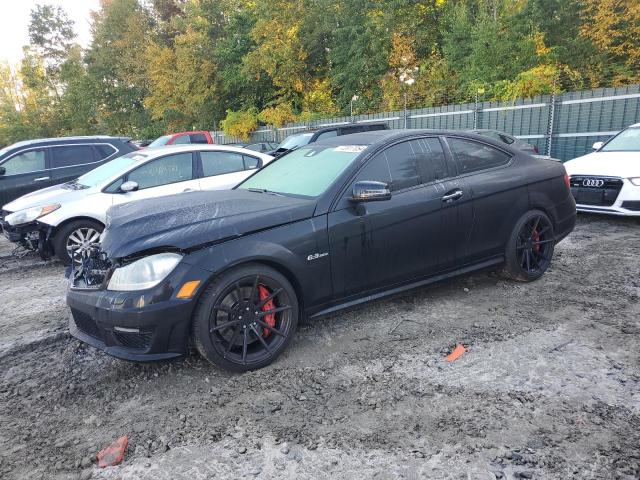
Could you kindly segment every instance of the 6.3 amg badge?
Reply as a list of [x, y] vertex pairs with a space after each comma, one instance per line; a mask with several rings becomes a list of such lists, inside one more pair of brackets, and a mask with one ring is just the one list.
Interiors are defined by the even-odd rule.
[[312, 261], [329, 255], [328, 251], [323, 253], [318, 253], [312, 254], [307, 256], [307, 261]]

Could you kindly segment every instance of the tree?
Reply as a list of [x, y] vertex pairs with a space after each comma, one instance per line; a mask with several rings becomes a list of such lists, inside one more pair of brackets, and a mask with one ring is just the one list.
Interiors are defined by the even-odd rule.
[[219, 123], [223, 131], [228, 135], [232, 137], [239, 138], [245, 141], [249, 140], [249, 134], [258, 128], [257, 114], [255, 107], [247, 110], [234, 112], [228, 109], [226, 118]]
[[30, 45], [30, 49], [44, 60], [47, 74], [57, 80], [60, 69], [74, 43], [76, 35], [73, 29], [73, 23], [61, 7], [49, 5], [37, 5], [30, 13], [31, 18], [28, 29]]
[[580, 28], [582, 35], [592, 41], [605, 56], [606, 61], [601, 63], [601, 66], [608, 70], [614, 83], [640, 81], [640, 3], [636, 0], [583, 0], [584, 6], [582, 13], [582, 24]]
[[305, 13], [302, 1], [293, 2], [286, 0], [257, 0], [253, 9], [256, 16], [256, 22], [251, 31], [251, 36], [256, 45], [254, 49], [247, 53], [243, 59], [246, 72], [258, 79], [263, 75], [267, 75], [277, 90], [278, 99], [298, 105], [303, 91], [308, 80], [306, 69], [307, 54], [303, 46], [300, 36], [301, 20]]
[[151, 40], [151, 18], [136, 0], [101, 0], [101, 9], [94, 15], [92, 28], [93, 40], [85, 58], [93, 95], [97, 101], [97, 115], [100, 129], [109, 133], [134, 135], [150, 123], [150, 117], [144, 106], [144, 100], [148, 93], [149, 83], [144, 58], [144, 53]]

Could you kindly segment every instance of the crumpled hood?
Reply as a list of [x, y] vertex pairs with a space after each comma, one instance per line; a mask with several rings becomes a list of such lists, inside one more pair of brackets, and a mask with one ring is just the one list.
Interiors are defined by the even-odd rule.
[[112, 207], [107, 213], [107, 225], [102, 242], [102, 248], [111, 259], [126, 257], [138, 252], [158, 248], [172, 247], [182, 250], [242, 235], [311, 217], [315, 209], [315, 201], [248, 191], [241, 189], [235, 190], [189, 192], [157, 198], [126, 203]]
[[86, 197], [89, 193], [93, 193], [93, 190], [87, 189], [78, 189], [76, 190], [63, 187], [64, 184], [46, 188], [29, 193], [5, 205], [2, 209], [13, 212], [33, 207], [54, 204], [61, 204], [77, 200]]

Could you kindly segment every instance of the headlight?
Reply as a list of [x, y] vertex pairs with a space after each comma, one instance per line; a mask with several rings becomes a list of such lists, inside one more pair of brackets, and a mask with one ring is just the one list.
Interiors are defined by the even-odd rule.
[[61, 207], [58, 204], [49, 205], [29, 208], [15, 212], [6, 216], [5, 221], [14, 226], [29, 223], [54, 211]]
[[630, 181], [633, 185], [640, 186], [640, 177], [635, 177], [633, 178], [629, 178]]
[[116, 269], [110, 279], [108, 286], [108, 290], [121, 291], [132, 291], [148, 289], [155, 286], [165, 279], [178, 264], [182, 260], [182, 255], [171, 253], [162, 253], [145, 257], [130, 264]]

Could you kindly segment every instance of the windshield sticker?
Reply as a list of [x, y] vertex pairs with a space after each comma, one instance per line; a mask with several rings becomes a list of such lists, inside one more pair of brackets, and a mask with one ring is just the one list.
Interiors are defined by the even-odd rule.
[[334, 149], [335, 152], [359, 153], [365, 150], [368, 147], [365, 145], [342, 145], [344, 146], [339, 146]]

